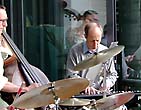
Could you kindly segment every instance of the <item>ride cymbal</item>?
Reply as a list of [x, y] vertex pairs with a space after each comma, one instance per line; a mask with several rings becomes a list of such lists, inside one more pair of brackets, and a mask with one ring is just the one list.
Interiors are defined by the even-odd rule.
[[103, 98], [96, 101], [96, 103], [95, 107], [99, 110], [99, 109], [102, 110], [100, 109], [108, 110], [112, 110], [117, 108], [131, 100], [134, 96], [135, 94], [132, 92], [123, 92], [125, 93], [121, 93], [113, 95], [112, 95], [108, 97]]
[[50, 83], [46, 85], [41, 86], [37, 88], [35, 88], [28, 92], [22, 95], [15, 100], [12, 104], [12, 106], [16, 107], [17, 108], [28, 108], [26, 109], [31, 108], [35, 108], [48, 105], [51, 104], [57, 103], [56, 102], [56, 100], [63, 100], [71, 97], [72, 96], [77, 94], [82, 91], [89, 85], [89, 81], [87, 79], [83, 78], [70, 78], [68, 79], [60, 80]]
[[98, 55], [95, 55], [81, 62], [74, 67], [74, 70], [77, 71], [81, 71], [81, 70], [89, 68], [98, 64], [103, 63], [107, 60], [113, 57], [121, 52], [124, 48], [124, 46], [115, 46], [115, 47], [103, 50], [100, 52], [96, 54]]
[[90, 100], [86, 99], [81, 99], [75, 98], [71, 98], [60, 102], [59, 105], [66, 106], [84, 106], [90, 104]]

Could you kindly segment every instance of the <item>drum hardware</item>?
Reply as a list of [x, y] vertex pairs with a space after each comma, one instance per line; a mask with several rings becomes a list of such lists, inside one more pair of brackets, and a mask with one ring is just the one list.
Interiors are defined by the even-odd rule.
[[[90, 100], [90, 104], [87, 105], [82, 107], [82, 110], [84, 109], [85, 110], [113, 110], [130, 101], [135, 95], [133, 92], [124, 92], [122, 93], [116, 93], [113, 95], [102, 98], [98, 100], [93, 99], [95, 100]], [[103, 96], [103, 95], [104, 94], [100, 95]]]
[[[106, 88], [106, 75], [108, 70], [106, 69], [106, 65], [104, 63], [104, 71], [103, 69], [104, 73], [103, 84], [103, 88]], [[106, 96], [107, 91], [105, 89], [103, 92], [103, 98], [107, 97]], [[110, 62], [110, 67], [111, 65], [111, 60]]]
[[54, 101], [55, 101], [55, 106], [56, 110], [58, 110], [59, 106], [58, 108], [58, 104], [60, 100], [60, 98], [56, 95], [54, 90], [55, 88], [54, 89], [55, 85], [54, 83], [55, 82], [51, 83], [51, 87], [48, 88], [48, 90], [52, 92]]
[[[89, 81], [85, 78], [70, 78], [68, 79], [60, 80], [53, 82], [50, 83], [33, 89], [30, 91], [25, 93], [16, 99], [11, 105], [17, 108], [26, 109], [35, 108], [48, 105], [51, 104], [56, 104], [58, 107], [58, 102], [59, 104], [60, 100], [64, 100], [69, 98], [79, 93], [83, 90], [89, 85]], [[75, 88], [77, 89], [74, 89]]]
[[107, 69], [106, 63], [103, 63], [104, 67], [103, 65], [104, 68], [103, 69], [104, 74], [103, 81], [103, 88], [106, 90], [101, 91], [103, 92], [103, 97], [104, 99], [107, 95], [107, 93], [108, 93], [112, 90], [108, 90], [104, 88], [106, 88], [106, 77], [107, 73], [110, 73], [110, 69], [112, 64], [112, 60], [110, 58], [108, 67]]
[[[117, 93], [113, 95], [99, 99], [100, 100], [91, 99], [93, 100], [87, 100], [75, 98], [70, 98], [72, 99], [65, 100], [58, 104], [65, 107], [68, 108], [64, 110], [80, 110], [78, 109], [83, 110], [110, 110], [117, 109], [117, 108], [131, 100], [134, 96], [135, 94], [132, 92], [125, 92], [123, 93]], [[80, 107], [76, 109], [75, 109], [76, 107]], [[73, 107], [75, 108], [71, 109]], [[72, 107], [70, 108], [68, 107]]]
[[15, 100], [21, 95], [22, 91], [22, 86], [23, 88], [26, 83], [23, 81], [19, 89], [18, 90], [18, 91], [14, 99]]
[[89, 104], [86, 106], [81, 107], [85, 110], [97, 110], [96, 105], [96, 101], [97, 100], [94, 99], [90, 100], [90, 104]]
[[85, 106], [89, 104], [90, 104], [90, 100], [86, 99], [82, 99], [74, 98], [69, 98], [71, 99], [63, 100], [63, 101], [59, 103], [59, 105], [64, 106]]
[[121, 93], [113, 95], [100, 99], [96, 101], [96, 108], [99, 110], [99, 109], [102, 110], [100, 109], [108, 110], [112, 110], [117, 108], [131, 100], [134, 96], [135, 94], [132, 92], [123, 92], [125, 93]]
[[70, 99], [64, 100], [59, 103], [59, 105], [62, 109], [63, 110], [89, 110], [89, 108], [87, 106], [91, 104], [91, 100], [85, 99], [71, 98]]

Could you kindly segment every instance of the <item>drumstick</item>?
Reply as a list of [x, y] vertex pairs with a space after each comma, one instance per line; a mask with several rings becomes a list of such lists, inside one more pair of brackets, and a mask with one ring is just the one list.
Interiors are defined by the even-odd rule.
[[15, 107], [10, 105], [8, 108], [8, 110], [15, 110]]
[[18, 91], [14, 99], [14, 100], [18, 98], [21, 94], [22, 92], [22, 88], [25, 84], [25, 82], [23, 81], [19, 89], [18, 90]]
[[[25, 84], [25, 82], [23, 81], [19, 89], [18, 90], [18, 91], [14, 99], [15, 100], [19, 97], [22, 91], [22, 88]], [[16, 108], [14, 106], [10, 105], [8, 108], [8, 110], [14, 110]]]

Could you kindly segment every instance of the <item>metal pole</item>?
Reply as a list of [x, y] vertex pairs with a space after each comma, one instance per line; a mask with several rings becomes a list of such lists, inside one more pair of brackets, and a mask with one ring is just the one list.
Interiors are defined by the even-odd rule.
[[23, 55], [25, 51], [24, 48], [25, 45], [23, 44], [25, 43], [24, 36], [24, 7], [23, 0], [21, 0], [21, 26], [22, 38], [22, 46], [23, 48], [22, 49]]

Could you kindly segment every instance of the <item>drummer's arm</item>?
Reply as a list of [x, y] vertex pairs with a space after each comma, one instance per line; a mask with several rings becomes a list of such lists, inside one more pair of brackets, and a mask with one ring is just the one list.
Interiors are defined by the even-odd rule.
[[[114, 86], [115, 82], [116, 82], [118, 77], [117, 74], [118, 74], [115, 68], [115, 65], [113, 60], [112, 59], [111, 65], [109, 69], [109, 71], [106, 76], [106, 88], [107, 90]], [[101, 86], [101, 88], [105, 89], [103, 87], [103, 83]]]
[[76, 65], [77, 65], [76, 58], [75, 56], [78, 56], [76, 55], [75, 54], [78, 54], [76, 53], [74, 54], [73, 51], [70, 51], [67, 58], [66, 69], [66, 76], [64, 77], [69, 78], [75, 78], [73, 77], [77, 78], [81, 76], [79, 76], [80, 74], [79, 75], [80, 72], [79, 71], [75, 71], [73, 70]]
[[[20, 87], [8, 81], [7, 81], [1, 90], [2, 91], [10, 93], [10, 92], [12, 93], [16, 92], [15, 93], [19, 90]], [[26, 91], [26, 90], [25, 89], [25, 91]]]
[[36, 83], [34, 83], [27, 87], [22, 87], [22, 89], [21, 87], [16, 85], [8, 81], [7, 81], [1, 90], [2, 91], [7, 92], [11, 93], [9, 92], [14, 93], [15, 91], [15, 93], [19, 91], [20, 87], [21, 89], [23, 91], [21, 92], [26, 92], [34, 88], [39, 87], [40, 86]]

